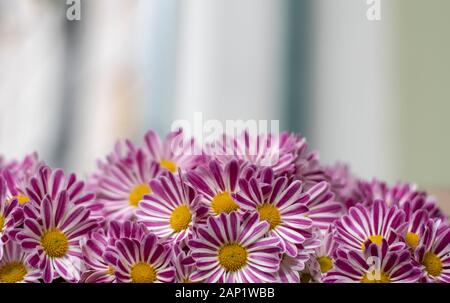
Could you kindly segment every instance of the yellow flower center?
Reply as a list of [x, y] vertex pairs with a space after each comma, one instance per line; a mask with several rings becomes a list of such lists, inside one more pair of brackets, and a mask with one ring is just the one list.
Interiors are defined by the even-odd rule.
[[30, 198], [28, 196], [19, 194], [19, 196], [18, 194], [15, 198], [19, 201], [17, 202], [22, 205], [23, 204], [30, 202]]
[[191, 283], [193, 283], [193, 281], [191, 281], [191, 280], [187, 278], [183, 278], [182, 283], [188, 283], [186, 284]]
[[144, 195], [151, 193], [151, 189], [149, 185], [144, 183], [136, 186], [132, 189], [129, 195], [129, 203], [131, 206], [138, 207], [139, 202], [141, 201]]
[[172, 228], [175, 232], [179, 232], [183, 230], [187, 229], [191, 221], [192, 216], [190, 211], [187, 205], [181, 205], [176, 208], [173, 211], [170, 218], [170, 224]]
[[176, 173], [177, 169], [177, 166], [175, 162], [169, 160], [162, 159], [159, 163], [161, 167], [162, 167], [168, 170], [173, 173]]
[[115, 271], [113, 267], [112, 266], [108, 266], [107, 274], [109, 275], [113, 275], [111, 276], [115, 275]]
[[231, 212], [239, 209], [239, 207], [236, 203], [231, 196], [229, 192], [221, 192], [214, 196], [213, 200], [212, 198], [211, 206], [213, 210], [217, 215], [224, 212], [225, 213], [229, 213]]
[[266, 203], [257, 207], [257, 210], [260, 216], [260, 221], [266, 220], [270, 225], [271, 230], [277, 227], [281, 222], [281, 216], [279, 210], [272, 204]]
[[320, 269], [322, 273], [326, 273], [327, 272], [333, 268], [333, 259], [328, 256], [320, 256], [322, 257], [318, 257], [317, 260], [320, 266]]
[[152, 283], [156, 281], [157, 275], [157, 274], [154, 268], [149, 264], [144, 262], [140, 262], [132, 266], [130, 275], [131, 275], [132, 284], [133, 283]]
[[69, 242], [67, 236], [62, 232], [55, 228], [53, 228], [48, 230], [42, 235], [41, 240], [41, 244], [45, 252], [49, 257], [54, 258], [59, 258], [65, 256], [68, 249], [68, 244]]
[[[383, 236], [381, 235], [373, 235], [368, 238], [368, 240], [369, 240], [373, 243], [379, 246], [381, 246], [383, 238]], [[362, 251], [365, 251], [365, 247], [366, 249], [364, 242], [362, 245]]]
[[5, 283], [14, 283], [18, 282], [23, 281], [23, 280], [27, 273], [27, 270], [23, 263], [15, 261], [13, 262], [7, 263], [1, 267], [0, 268], [0, 282]]
[[2, 232], [4, 227], [5, 221], [5, 220], [4, 216], [0, 215], [0, 232]]
[[218, 254], [219, 264], [228, 272], [235, 272], [245, 266], [247, 262], [247, 256], [248, 254], [246, 249], [240, 245], [232, 243], [228, 243], [221, 247]]
[[366, 273], [361, 280], [361, 283], [390, 283], [390, 278], [388, 274], [384, 272], [382, 272], [378, 274], [380, 275], [371, 273], [372, 274]]
[[424, 258], [422, 264], [425, 266], [426, 270], [430, 275], [435, 277], [440, 275], [442, 271], [443, 268], [441, 259], [435, 254], [429, 251], [430, 252], [425, 253]]
[[416, 234], [411, 232], [408, 232], [405, 237], [405, 240], [409, 247], [410, 246], [412, 248], [416, 248], [420, 239], [419, 237], [420, 236]]

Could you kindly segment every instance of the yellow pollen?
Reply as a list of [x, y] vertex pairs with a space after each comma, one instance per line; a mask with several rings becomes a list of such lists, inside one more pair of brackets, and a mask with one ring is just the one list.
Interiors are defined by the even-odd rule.
[[408, 232], [405, 237], [405, 240], [408, 245], [412, 248], [416, 248], [420, 239], [419, 237], [420, 236], [416, 234], [411, 232]]
[[144, 262], [140, 262], [132, 266], [130, 274], [131, 276], [132, 283], [152, 283], [156, 281], [157, 275], [157, 274], [154, 268], [149, 264]]
[[115, 275], [115, 271], [113, 267], [112, 266], [108, 266], [107, 274], [111, 275]]
[[171, 172], [174, 173], [176, 173], [177, 169], [177, 166], [175, 162], [169, 160], [162, 159], [159, 163], [161, 167], [165, 168]]
[[366, 273], [361, 280], [361, 283], [390, 283], [390, 278], [388, 274], [384, 272], [381, 272], [378, 277], [377, 274], [372, 273], [370, 276]]
[[182, 283], [193, 283], [193, 281], [192, 281], [188, 278], [183, 278]]
[[129, 195], [129, 203], [131, 206], [138, 207], [139, 202], [141, 201], [144, 195], [151, 193], [151, 189], [149, 185], [144, 183], [136, 186], [132, 189]]
[[191, 221], [192, 216], [188, 206], [184, 205], [181, 205], [176, 208], [173, 211], [170, 218], [170, 224], [172, 228], [175, 232], [179, 232], [183, 230], [187, 229]]
[[55, 228], [53, 228], [48, 230], [42, 235], [41, 240], [41, 244], [45, 252], [49, 257], [54, 258], [59, 258], [65, 256], [68, 249], [68, 239], [66, 235], [62, 232]]
[[221, 247], [218, 254], [218, 259], [221, 266], [228, 272], [235, 272], [239, 270], [246, 265], [247, 261], [247, 256], [248, 254], [245, 248], [238, 244], [228, 243]]
[[4, 227], [5, 221], [5, 220], [4, 216], [0, 215], [0, 232], [2, 232]]
[[[373, 243], [379, 246], [381, 246], [383, 238], [383, 236], [381, 235], [373, 235], [368, 238], [368, 240], [369, 240]], [[365, 251], [365, 245], [363, 242], [362, 247], [362, 251]]]
[[424, 258], [422, 263], [425, 267], [428, 274], [435, 277], [440, 275], [442, 271], [443, 268], [441, 259], [435, 254], [429, 251], [430, 252], [425, 253]]
[[326, 273], [327, 272], [333, 268], [333, 259], [328, 256], [320, 256], [322, 257], [318, 257], [317, 260], [320, 266], [320, 269], [322, 273]]
[[309, 273], [305, 272], [300, 274], [300, 282], [303, 283], [310, 283], [308, 282], [312, 281], [312, 277]]
[[214, 196], [213, 200], [212, 198], [211, 206], [214, 212], [218, 215], [221, 213], [229, 213], [231, 212], [239, 209], [239, 207], [236, 203], [231, 196], [229, 192], [221, 192]]
[[0, 282], [5, 283], [14, 283], [23, 281], [23, 280], [27, 273], [27, 270], [23, 263], [15, 261], [13, 262], [7, 263], [4, 265], [0, 267]]
[[279, 210], [272, 204], [266, 203], [257, 207], [257, 210], [260, 216], [260, 221], [266, 220], [270, 225], [271, 230], [277, 227], [281, 222], [281, 218]]
[[28, 196], [19, 194], [19, 196], [18, 194], [15, 198], [19, 201], [17, 202], [22, 205], [23, 204], [30, 202], [30, 198]]

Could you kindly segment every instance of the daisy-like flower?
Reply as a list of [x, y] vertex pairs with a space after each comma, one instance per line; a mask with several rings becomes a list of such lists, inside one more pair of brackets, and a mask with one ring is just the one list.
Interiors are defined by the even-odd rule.
[[335, 201], [335, 195], [331, 192], [329, 183], [323, 181], [312, 186], [307, 192], [311, 198], [306, 202], [306, 206], [309, 208], [307, 215], [313, 222], [315, 227], [317, 227], [323, 231], [326, 231], [333, 222], [341, 216], [343, 212], [342, 205]]
[[318, 233], [320, 244], [319, 246], [315, 248], [312, 258], [310, 260], [309, 265], [308, 272], [312, 280], [319, 282], [321, 282], [328, 272], [334, 268], [334, 266], [338, 244], [336, 242], [334, 238], [334, 229], [331, 225], [326, 232], [322, 232]]
[[14, 198], [10, 202], [6, 195], [7, 191], [5, 180], [0, 176], [0, 259], [2, 258], [3, 252], [3, 248], [4, 244], [8, 241], [11, 236], [10, 234], [20, 225], [22, 224], [23, 218], [23, 214], [22, 209], [18, 206], [19, 204], [16, 198]]
[[182, 245], [176, 243], [173, 247], [173, 258], [172, 262], [175, 269], [175, 282], [180, 283], [190, 283], [197, 282], [192, 280], [192, 277], [196, 270], [195, 261], [192, 257], [190, 251], [185, 251], [189, 249], [187, 248], [183, 249]]
[[398, 229], [398, 233], [403, 240], [407, 245], [409, 247], [414, 251], [417, 247], [424, 234], [425, 228], [429, 219], [429, 217], [426, 211], [422, 209], [420, 209], [412, 213], [411, 217], [407, 216], [406, 222]]
[[239, 164], [237, 160], [232, 160], [222, 166], [217, 160], [211, 160], [207, 166], [201, 166], [187, 174], [188, 179], [194, 188], [195, 188], [202, 194], [206, 201], [204, 202], [208, 205], [210, 214], [214, 215], [218, 215], [223, 212], [228, 213], [239, 209], [238, 205], [232, 196], [239, 190], [238, 182], [243, 170], [242, 164]]
[[279, 255], [278, 238], [266, 235], [269, 229], [269, 223], [260, 220], [257, 213], [245, 213], [240, 216], [236, 211], [228, 214], [223, 213], [216, 217], [209, 217], [206, 226], [198, 227], [197, 237], [188, 242], [192, 252], [192, 256], [196, 262], [197, 272], [192, 275], [192, 279], [212, 283], [220, 282], [237, 283], [275, 282], [275, 274], [279, 268], [280, 259]]
[[[55, 278], [60, 277], [67, 281], [74, 282], [80, 280], [80, 271], [82, 263], [82, 256], [80, 246], [80, 239], [85, 236], [93, 229], [97, 226], [96, 220], [90, 218], [90, 213], [82, 204], [76, 205], [69, 201], [68, 194], [63, 190], [58, 196], [58, 200], [51, 200], [49, 196], [44, 197], [40, 205], [33, 203], [27, 203], [24, 207], [25, 220], [23, 230], [19, 232], [16, 236], [24, 250], [30, 252], [30, 265], [39, 268], [43, 271], [43, 280], [47, 283], [52, 282]], [[37, 212], [39, 216], [34, 216]], [[34, 211], [30, 208], [36, 208]]]
[[236, 199], [241, 209], [253, 212], [257, 212], [261, 221], [265, 221], [269, 223], [269, 235], [279, 238], [282, 251], [293, 257], [297, 256], [298, 252], [297, 245], [301, 244], [308, 238], [312, 236], [311, 229], [313, 225], [313, 221], [306, 216], [309, 210], [307, 204], [310, 198], [309, 194], [305, 193], [301, 182], [297, 180], [291, 181], [285, 176], [275, 178], [273, 172], [270, 168], [266, 168], [260, 178], [252, 177], [248, 179], [240, 179], [239, 183], [240, 187], [240, 192], [236, 194]]
[[417, 262], [422, 265], [422, 269], [425, 276], [425, 281], [430, 282], [437, 282], [450, 283], [450, 224], [439, 219], [431, 219], [426, 223], [425, 230], [417, 248], [414, 253], [414, 257]]
[[260, 167], [271, 167], [277, 175], [285, 173], [293, 173], [295, 170], [295, 164], [298, 154], [304, 143], [305, 140], [296, 135], [285, 132], [278, 134], [266, 133], [256, 134], [251, 134], [246, 130], [236, 136], [223, 135], [221, 139], [206, 145], [205, 149], [205, 153], [223, 163], [227, 163], [233, 159], [237, 159], [245, 161]]
[[47, 166], [41, 166], [38, 170], [37, 175], [31, 178], [26, 189], [27, 197], [37, 205], [41, 205], [43, 200], [47, 197], [51, 201], [55, 201], [60, 199], [60, 195], [64, 193], [66, 199], [75, 205], [82, 205], [92, 210], [97, 210], [100, 206], [94, 202], [95, 194], [86, 190], [85, 182], [77, 179], [77, 176], [73, 173], [67, 175], [60, 169], [53, 170]]
[[93, 183], [96, 183], [96, 188], [97, 200], [103, 207], [102, 211], [107, 221], [124, 221], [135, 218], [136, 212], [138, 208], [138, 204], [146, 194], [150, 194], [152, 190], [149, 182], [160, 174], [160, 166], [149, 158], [142, 150], [130, 150], [125, 158], [121, 158], [118, 156], [110, 156], [108, 160], [108, 165], [99, 164], [99, 171], [92, 177], [96, 180], [91, 182], [91, 187], [94, 188]]
[[336, 241], [344, 248], [349, 250], [364, 251], [368, 242], [370, 242], [381, 245], [382, 241], [386, 240], [388, 244], [398, 249], [404, 246], [404, 242], [396, 241], [398, 238], [396, 231], [404, 221], [405, 216], [403, 211], [394, 206], [388, 207], [384, 201], [378, 200], [371, 205], [366, 207], [360, 204], [350, 209], [348, 214], [344, 216], [338, 221], [335, 222], [336, 230]]
[[201, 151], [195, 142], [194, 138], [186, 139], [182, 129], [179, 129], [168, 134], [166, 138], [163, 141], [154, 131], [150, 130], [145, 136], [143, 149], [149, 154], [151, 159], [159, 163], [161, 167], [173, 173], [177, 173], [179, 168], [183, 171], [189, 170], [194, 168], [203, 162], [203, 157]]
[[90, 233], [89, 237], [83, 241], [81, 245], [85, 269], [81, 277], [81, 281], [85, 283], [116, 283], [115, 269], [114, 267], [117, 263], [117, 255], [107, 249], [114, 246], [118, 240], [123, 238], [134, 239], [141, 241], [147, 233], [145, 227], [140, 223], [129, 221], [121, 222], [113, 221], [108, 223], [106, 233], [103, 228]]
[[327, 276], [324, 280], [325, 282], [344, 283], [417, 283], [421, 275], [420, 269], [411, 262], [410, 254], [408, 250], [404, 249], [398, 250], [392, 250], [386, 240], [383, 239], [381, 244], [370, 243], [364, 252], [350, 251], [338, 251], [338, 256], [335, 263], [335, 267]]
[[31, 267], [28, 263], [29, 255], [23, 251], [21, 246], [13, 239], [5, 245], [4, 250], [4, 254], [2, 258], [0, 258], [0, 283], [34, 283], [38, 282], [41, 277], [41, 270]]
[[17, 199], [20, 205], [22, 205], [30, 201], [30, 199], [27, 195], [26, 190], [31, 178], [37, 174], [38, 170], [43, 164], [43, 162], [39, 161], [37, 153], [32, 154], [28, 155], [20, 162], [14, 162], [14, 164], [3, 170], [2, 174], [6, 182], [8, 189], [8, 194], [10, 199], [15, 198]]
[[202, 205], [202, 196], [198, 194], [193, 188], [186, 183], [183, 173], [180, 170], [179, 174], [175, 175], [169, 172], [165, 175], [151, 181], [152, 194], [144, 196], [142, 201], [139, 204], [139, 208], [136, 214], [138, 221], [143, 223], [149, 230], [160, 238], [169, 239], [178, 242], [187, 238], [192, 232], [202, 217], [207, 214], [207, 208]]
[[115, 266], [115, 274], [118, 283], [159, 283], [163, 282], [168, 283], [173, 282], [175, 277], [175, 271], [173, 267], [170, 263], [171, 259], [171, 252], [168, 247], [160, 243], [155, 235], [150, 233], [148, 234], [140, 241], [136, 239], [124, 238], [117, 240], [114, 247], [109, 251], [117, 255], [117, 262]]

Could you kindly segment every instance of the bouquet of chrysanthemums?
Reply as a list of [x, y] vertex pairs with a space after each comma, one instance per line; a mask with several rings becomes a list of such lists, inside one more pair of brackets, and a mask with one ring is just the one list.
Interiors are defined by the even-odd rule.
[[346, 165], [340, 164], [331, 167], [321, 164], [317, 153], [309, 149], [306, 140], [299, 135], [286, 133], [253, 135], [247, 130], [235, 136], [225, 135], [201, 147], [179, 129], [161, 139], [153, 130], [147, 133], [140, 147], [127, 140], [118, 141], [111, 153], [97, 163], [97, 169], [84, 181], [75, 175], [46, 166], [34, 153], [21, 160], [7, 161], [0, 157], [0, 282], [82, 282], [86, 283], [217, 282], [286, 282], [293, 283], [322, 282], [327, 283], [342, 282], [382, 283], [395, 282], [450, 282], [450, 224], [432, 197], [412, 184], [400, 183], [391, 186], [376, 179], [369, 181], [359, 179], [350, 173]]

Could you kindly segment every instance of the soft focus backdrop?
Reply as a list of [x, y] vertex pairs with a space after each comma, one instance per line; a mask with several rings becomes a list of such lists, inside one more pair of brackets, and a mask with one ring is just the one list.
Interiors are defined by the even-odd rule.
[[81, 21], [67, 21], [65, 0], [0, 0], [0, 152], [8, 157], [18, 157], [36, 149], [49, 164], [86, 174], [93, 169], [96, 159], [109, 151], [117, 137], [128, 137], [138, 141], [149, 127], [165, 134], [174, 119], [193, 119], [193, 112], [201, 111], [205, 119], [279, 119], [283, 129], [301, 132], [307, 136], [313, 148], [319, 149], [324, 162], [344, 161], [350, 163], [355, 173], [367, 178], [374, 176], [392, 182], [400, 179], [415, 182], [440, 194], [450, 185], [450, 118], [450, 17], [450, 0], [381, 0], [381, 21], [369, 21], [365, 15], [370, 6], [363, 0], [99, 0], [81, 1]]

